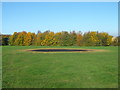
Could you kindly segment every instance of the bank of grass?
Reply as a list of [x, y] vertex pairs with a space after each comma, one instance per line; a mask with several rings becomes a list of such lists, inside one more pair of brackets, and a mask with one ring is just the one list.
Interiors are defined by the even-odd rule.
[[0, 45], [0, 90], [2, 87], [2, 47]]
[[[118, 47], [91, 47], [79, 47], [75, 46], [67, 47], [51, 47], [31, 46], [7, 46], [3, 47], [2, 59], [3, 65], [3, 88], [114, 88], [118, 86]], [[34, 49], [35, 48], [73, 48], [92, 49], [100, 49], [109, 50], [109, 52], [98, 52], [78, 53], [35, 53], [19, 51], [18, 50], [30, 49]]]

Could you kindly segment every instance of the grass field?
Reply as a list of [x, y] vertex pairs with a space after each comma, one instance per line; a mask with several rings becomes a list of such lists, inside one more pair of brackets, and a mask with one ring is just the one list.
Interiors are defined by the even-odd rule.
[[93, 49], [100, 49], [109, 50], [106, 52], [97, 52], [77, 53], [35, 53], [20, 51], [19, 50], [29, 49], [38, 48], [48, 48], [48, 47], [32, 46], [4, 46], [3, 49], [2, 57], [3, 71], [3, 80], [2, 85], [3, 83], [3, 88], [114, 88], [118, 86], [118, 47], [76, 47], [78, 46], [70, 47], [49, 47], [50, 48], [74, 48]]
[[2, 47], [0, 47], [0, 90], [2, 87]]

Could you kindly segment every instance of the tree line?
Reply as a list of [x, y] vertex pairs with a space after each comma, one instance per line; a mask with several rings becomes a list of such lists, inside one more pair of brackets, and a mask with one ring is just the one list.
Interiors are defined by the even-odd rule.
[[20, 32], [14, 32], [13, 35], [0, 35], [1, 38], [2, 36], [2, 41], [1, 39], [2, 45], [20, 46], [28, 46], [32, 45], [37, 46], [111, 46], [111, 45], [115, 46], [119, 45], [119, 37], [114, 37], [105, 32], [99, 32], [91, 31], [83, 33], [79, 31], [80, 32], [76, 32], [74, 31], [70, 32], [64, 31], [55, 33], [50, 31], [46, 31], [42, 33], [43, 32], [38, 31], [38, 33], [37, 34], [29, 32], [24, 31]]

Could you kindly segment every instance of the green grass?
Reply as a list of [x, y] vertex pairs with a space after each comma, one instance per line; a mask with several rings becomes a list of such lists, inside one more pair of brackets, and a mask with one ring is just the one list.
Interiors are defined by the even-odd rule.
[[2, 47], [0, 47], [0, 90], [2, 87]]
[[37, 48], [48, 48], [48, 47], [32, 46], [4, 46], [3, 49], [2, 57], [3, 71], [3, 80], [2, 85], [3, 83], [3, 88], [113, 88], [118, 87], [118, 47], [76, 47], [78, 46], [70, 47], [49, 47], [50, 48], [75, 48], [94, 49], [101, 49], [110, 50], [107, 52], [98, 52], [78, 53], [35, 53], [19, 51], [18, 50], [30, 49]]

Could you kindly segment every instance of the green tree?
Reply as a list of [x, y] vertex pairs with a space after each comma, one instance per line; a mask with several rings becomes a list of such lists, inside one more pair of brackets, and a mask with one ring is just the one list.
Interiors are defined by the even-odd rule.
[[9, 39], [10, 35], [2, 35], [2, 45], [9, 45]]
[[17, 39], [18, 35], [17, 31], [16, 33], [15, 31], [14, 34], [10, 36], [9, 44], [12, 46], [15, 45], [15, 40]]
[[83, 33], [79, 32], [77, 34], [77, 44], [78, 46], [82, 46], [82, 34]]
[[61, 35], [61, 46], [70, 46], [71, 44], [71, 40], [70, 39], [71, 37], [69, 33], [65, 31], [63, 31]]
[[75, 31], [71, 31], [73, 32], [70, 32], [70, 46], [75, 45], [76, 45], [77, 41], [77, 35]]

